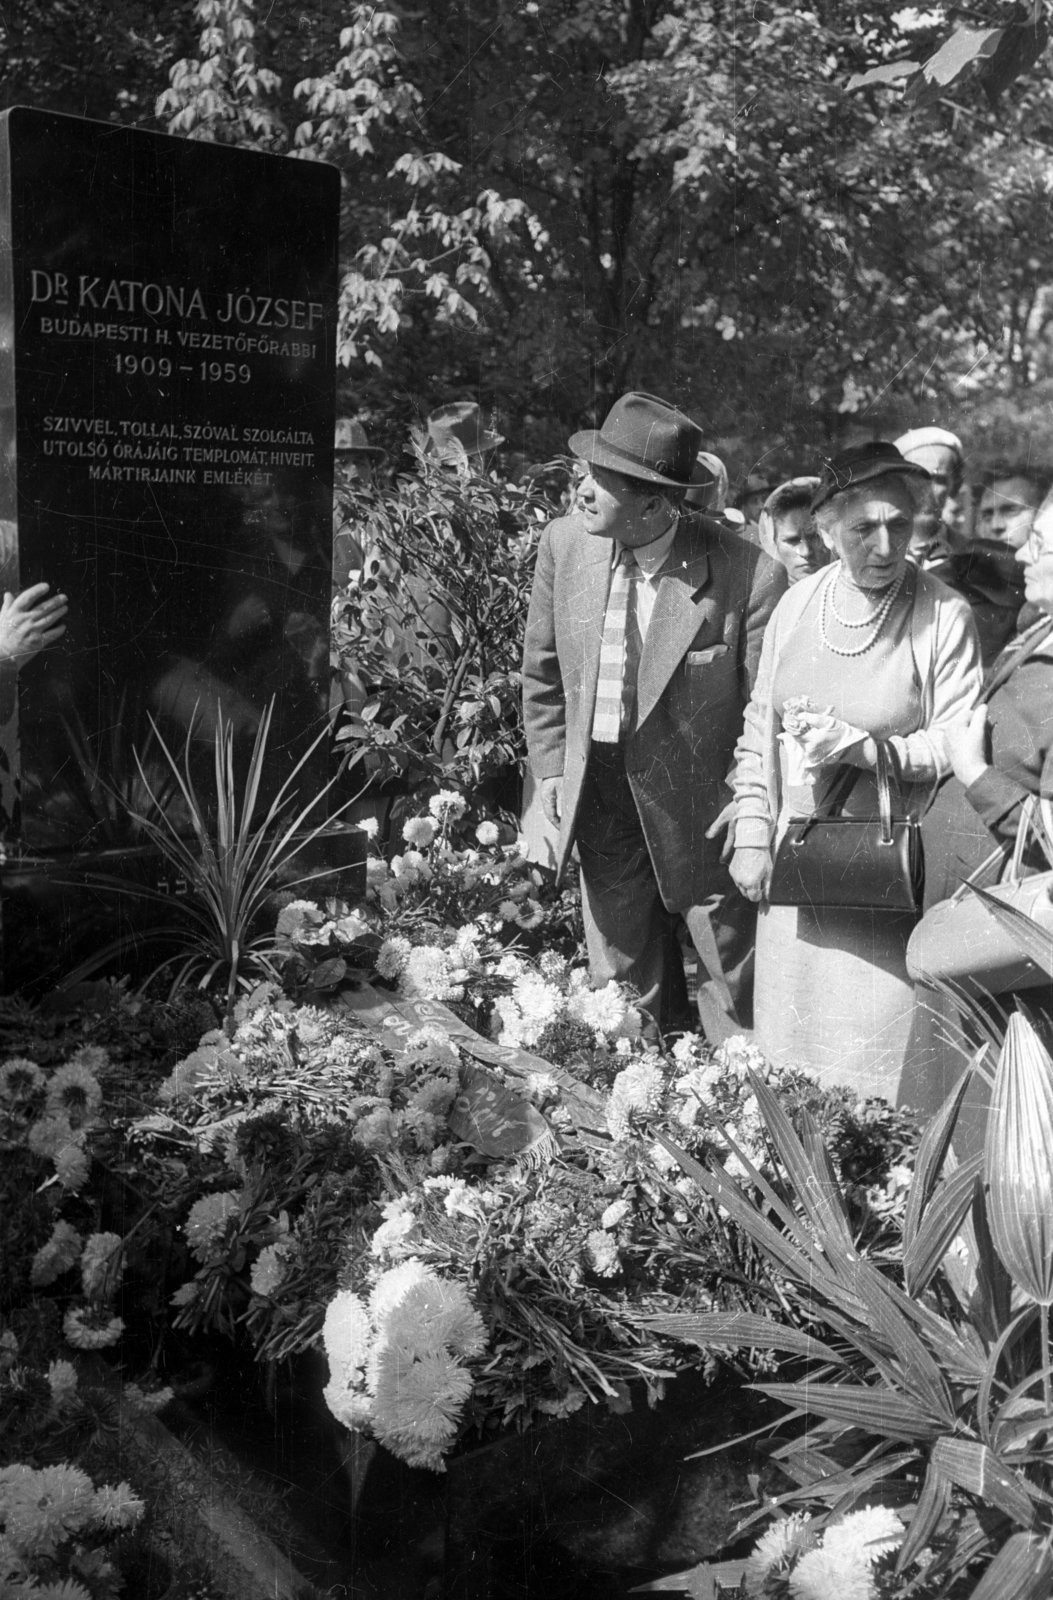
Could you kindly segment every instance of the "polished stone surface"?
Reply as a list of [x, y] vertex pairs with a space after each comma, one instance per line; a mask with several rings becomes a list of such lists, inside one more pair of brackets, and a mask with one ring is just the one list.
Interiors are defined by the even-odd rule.
[[[6, 838], [33, 852], [81, 852], [136, 842], [113, 790], [141, 805], [146, 798], [135, 752], [155, 789], [166, 780], [149, 718], [175, 750], [187, 743], [203, 795], [211, 788], [212, 739], [220, 713], [235, 727], [240, 770], [270, 698], [276, 697], [264, 790], [272, 791], [326, 724], [339, 175], [329, 167], [18, 108], [0, 117], [0, 524], [4, 588], [46, 581], [70, 596], [67, 637], [24, 669], [20, 679], [21, 816], [11, 775], [0, 785]], [[325, 740], [312, 762], [311, 784], [325, 782]], [[15, 767], [10, 719], [6, 751]]]

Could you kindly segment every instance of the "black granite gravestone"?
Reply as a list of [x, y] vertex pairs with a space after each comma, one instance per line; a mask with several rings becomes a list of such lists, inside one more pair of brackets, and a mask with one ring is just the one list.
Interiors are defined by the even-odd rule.
[[[134, 751], [160, 782], [164, 769], [149, 733], [151, 716], [174, 749], [187, 744], [207, 791], [218, 717], [233, 725], [242, 764], [271, 697], [275, 705], [264, 788], [273, 791], [323, 727], [327, 716], [339, 174], [326, 166], [17, 108], [0, 116], [0, 582], [11, 591], [42, 580], [69, 595], [68, 634], [21, 672], [17, 707], [0, 705], [5, 770], [0, 778], [0, 822], [8, 848], [7, 889], [18, 857], [68, 857], [137, 843], [114, 792], [133, 796], [141, 786]], [[326, 781], [324, 740], [302, 794]]]

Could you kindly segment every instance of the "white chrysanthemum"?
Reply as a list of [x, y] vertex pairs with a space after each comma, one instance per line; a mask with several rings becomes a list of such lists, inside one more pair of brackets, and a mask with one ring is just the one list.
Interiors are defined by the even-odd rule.
[[696, 1064], [704, 1044], [697, 1034], [683, 1033], [677, 1039], [672, 1048], [672, 1056], [677, 1063], [686, 1068]]
[[813, 1518], [806, 1513], [794, 1513], [774, 1521], [758, 1541], [746, 1564], [745, 1575], [747, 1591], [751, 1596], [763, 1596], [768, 1575], [775, 1571], [786, 1568], [791, 1560], [814, 1543]]
[[526, 969], [524, 959], [512, 951], [504, 953], [494, 965], [493, 970], [495, 976], [513, 980], [518, 978]]
[[27, 1099], [44, 1087], [46, 1080], [41, 1068], [34, 1062], [26, 1058], [13, 1057], [5, 1060], [0, 1066], [0, 1099], [10, 1102], [17, 1102]]
[[370, 1316], [364, 1304], [352, 1290], [342, 1290], [329, 1302], [323, 1323], [322, 1336], [332, 1377], [348, 1384], [360, 1382], [375, 1336]]
[[44, 1158], [55, 1160], [61, 1152], [71, 1144], [81, 1142], [81, 1136], [75, 1134], [68, 1118], [63, 1114], [57, 1115], [49, 1114], [35, 1121], [28, 1132], [26, 1142], [32, 1153]]
[[225, 1237], [230, 1219], [238, 1214], [240, 1207], [240, 1194], [234, 1190], [204, 1196], [191, 1207], [185, 1226], [189, 1246], [196, 1259], [202, 1262], [206, 1261], [212, 1250]]
[[92, 1518], [110, 1532], [123, 1532], [134, 1528], [142, 1518], [145, 1508], [143, 1500], [136, 1496], [128, 1482], [121, 1482], [115, 1486], [103, 1485], [96, 1490]]
[[455, 791], [441, 790], [429, 800], [429, 813], [441, 825], [448, 822], [460, 820], [466, 813], [468, 808], [463, 796]]
[[411, 1257], [385, 1272], [377, 1281], [370, 1296], [369, 1309], [374, 1322], [379, 1326], [404, 1297], [411, 1287], [425, 1280], [429, 1275], [424, 1263], [417, 1258]]
[[789, 1588], [794, 1600], [877, 1600], [877, 1586], [868, 1561], [858, 1555], [836, 1554], [821, 1547], [806, 1552], [797, 1563], [789, 1577]]
[[761, 1076], [767, 1076], [767, 1062], [761, 1051], [747, 1036], [740, 1034], [728, 1036], [714, 1053], [717, 1063], [732, 1076], [745, 1076], [747, 1070], [751, 1070]]
[[381, 977], [389, 981], [398, 978], [404, 969], [412, 950], [410, 940], [400, 936], [395, 936], [384, 941], [379, 949], [376, 960], [376, 970]]
[[286, 1275], [287, 1258], [290, 1247], [287, 1241], [279, 1241], [265, 1247], [255, 1261], [250, 1272], [250, 1285], [253, 1292], [264, 1297], [271, 1297], [277, 1292]]
[[361, 1390], [349, 1387], [342, 1378], [332, 1376], [323, 1390], [323, 1397], [328, 1408], [337, 1421], [350, 1430], [363, 1430], [371, 1424], [375, 1402], [371, 1395]]
[[380, 1351], [373, 1428], [376, 1439], [409, 1464], [444, 1471], [443, 1454], [454, 1442], [460, 1415], [472, 1391], [472, 1376], [452, 1356], [438, 1350], [413, 1359], [392, 1345]]
[[88, 1476], [78, 1468], [68, 1464], [36, 1469], [21, 1463], [0, 1470], [0, 1515], [7, 1539], [24, 1556], [51, 1557], [67, 1538], [81, 1530], [91, 1517], [94, 1500], [94, 1489]]
[[490, 820], [485, 820], [477, 826], [475, 833], [476, 839], [481, 846], [487, 847], [496, 845], [500, 837], [500, 831], [496, 823]]
[[144, 1391], [139, 1384], [127, 1383], [122, 1388], [120, 1400], [122, 1409], [134, 1416], [150, 1416], [155, 1415], [171, 1403], [175, 1393], [171, 1387], [165, 1386], [154, 1390]]
[[569, 963], [565, 957], [554, 951], [545, 951], [538, 957], [538, 967], [543, 977], [549, 982], [557, 985], [562, 983], [566, 976]]
[[77, 1143], [70, 1143], [63, 1148], [55, 1158], [55, 1171], [59, 1184], [67, 1194], [77, 1194], [87, 1181], [90, 1169], [90, 1161], [86, 1151]]
[[60, 1219], [54, 1226], [51, 1238], [35, 1253], [30, 1272], [30, 1281], [33, 1288], [47, 1287], [79, 1260], [83, 1245], [81, 1237], [70, 1223]]
[[858, 1556], [873, 1562], [897, 1549], [904, 1539], [905, 1528], [897, 1513], [889, 1507], [876, 1506], [863, 1508], [846, 1516], [840, 1522], [827, 1526], [822, 1541], [822, 1549], [828, 1553]]
[[620, 986], [612, 979], [603, 987], [591, 990], [580, 990], [569, 1002], [568, 1011], [571, 1016], [608, 1038], [616, 1035], [625, 1021], [629, 1007]]
[[407, 844], [418, 849], [427, 848], [434, 840], [436, 833], [436, 824], [433, 819], [424, 817], [416, 817], [407, 820], [403, 825], [402, 832], [402, 837]]
[[391, 875], [387, 861], [381, 857], [372, 856], [366, 862], [366, 878], [367, 886], [375, 888], [387, 883]]
[[75, 1579], [67, 1578], [46, 1583], [29, 1591], [35, 1600], [93, 1600], [86, 1587]]
[[70, 1362], [59, 1359], [50, 1361], [47, 1373], [47, 1380], [50, 1388], [52, 1405], [58, 1412], [66, 1409], [76, 1397], [78, 1388], [78, 1378], [76, 1370]]
[[81, 1123], [95, 1116], [102, 1104], [102, 1089], [93, 1073], [84, 1064], [69, 1062], [52, 1073], [47, 1086], [47, 1111], [54, 1116], [65, 1116], [72, 1122]]
[[664, 1079], [660, 1067], [650, 1061], [635, 1061], [616, 1076], [614, 1081], [606, 1115], [609, 1133], [617, 1141], [627, 1138], [631, 1130], [630, 1118], [633, 1114], [652, 1115], [660, 1109], [664, 1088]]
[[103, 1301], [114, 1298], [122, 1280], [124, 1269], [123, 1241], [120, 1235], [110, 1232], [99, 1232], [88, 1236], [81, 1259], [81, 1269], [83, 1290], [86, 1298]]
[[370, 816], [359, 821], [355, 826], [365, 834], [368, 839], [374, 839], [379, 833], [380, 828], [379, 819], [375, 816]]
[[519, 906], [516, 900], [502, 900], [497, 908], [497, 914], [503, 922], [517, 922], [519, 917]]
[[632, 1208], [630, 1202], [624, 1198], [612, 1202], [604, 1211], [601, 1218], [601, 1228], [608, 1230], [616, 1228], [630, 1213]]
[[450, 965], [446, 951], [437, 946], [420, 946], [411, 950], [399, 978], [399, 990], [408, 998], [442, 1001], [452, 997]]
[[512, 996], [525, 1018], [529, 1020], [538, 1035], [561, 1014], [564, 1008], [564, 998], [561, 991], [538, 974], [526, 972], [513, 983]]
[[591, 1266], [596, 1273], [602, 1276], [616, 1276], [620, 1270], [621, 1265], [616, 1244], [610, 1233], [602, 1229], [590, 1230], [586, 1240], [586, 1247]]
[[460, 1283], [443, 1279], [433, 1273], [428, 1274], [410, 1286], [398, 1302], [378, 1325], [378, 1335], [385, 1343], [420, 1356], [436, 1350], [446, 1350], [457, 1357], [468, 1358], [481, 1354], [488, 1342], [483, 1320]]
[[119, 1341], [124, 1329], [123, 1319], [113, 1316], [106, 1310], [88, 1306], [67, 1309], [63, 1322], [63, 1332], [67, 1342], [74, 1348], [85, 1349], [97, 1349], [112, 1346]]
[[371, 1253], [376, 1256], [386, 1254], [397, 1255], [404, 1254], [408, 1247], [405, 1242], [415, 1226], [417, 1221], [410, 1197], [404, 1195], [387, 1202], [382, 1208], [383, 1221], [374, 1234], [371, 1241]]

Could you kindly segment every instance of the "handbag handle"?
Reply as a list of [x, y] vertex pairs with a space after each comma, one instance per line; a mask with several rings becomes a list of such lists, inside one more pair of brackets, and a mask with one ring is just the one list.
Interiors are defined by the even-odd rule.
[[[881, 845], [892, 846], [894, 842], [890, 770], [894, 762], [899, 775], [899, 764], [894, 749], [884, 741], [875, 739], [878, 800]], [[815, 823], [832, 819], [839, 813], [865, 769], [846, 763], [821, 805], [805, 823], [799, 836], [802, 841]]]
[[[1015, 882], [1020, 880], [1028, 837], [1031, 832], [1038, 841], [1051, 867], [1053, 867], [1053, 803], [1030, 794], [1023, 801], [1010, 863], [1008, 881]], [[949, 899], [952, 904], [964, 898], [970, 888], [977, 884], [990, 868], [1000, 861], [1004, 863], [1010, 856], [1009, 846], [1003, 842], [990, 853], [959, 886]]]

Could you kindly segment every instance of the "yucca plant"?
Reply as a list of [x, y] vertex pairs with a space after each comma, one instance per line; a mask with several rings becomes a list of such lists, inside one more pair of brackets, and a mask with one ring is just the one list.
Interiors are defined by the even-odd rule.
[[[292, 888], [329, 875], [328, 869], [290, 877], [291, 862], [359, 798], [355, 795], [303, 832], [332, 788], [332, 779], [300, 807], [296, 803], [296, 783], [320, 744], [330, 736], [325, 726], [264, 808], [259, 804], [274, 703], [273, 698], [261, 718], [240, 796], [235, 769], [233, 728], [219, 707], [214, 743], [215, 803], [210, 807], [198, 792], [191, 771], [192, 730], [188, 732], [181, 760], [173, 753], [151, 717], [151, 728], [167, 767], [164, 789], [157, 790], [138, 753], [136, 759], [148, 806], [130, 814], [145, 840], [151, 843], [186, 884], [186, 892], [177, 899], [158, 890], [96, 873], [91, 880], [99, 886], [165, 906], [169, 920], [149, 933], [151, 941], [179, 948], [151, 976], [168, 970], [173, 989], [192, 983], [205, 990], [220, 980], [224, 983], [226, 1012], [229, 1017], [238, 988], [263, 976], [278, 977], [272, 962], [275, 946], [273, 934], [259, 926], [266, 899], [277, 887]], [[74, 977], [84, 977], [112, 956], [107, 949], [79, 967]], [[179, 798], [174, 813], [164, 800], [169, 790]]]
[[[1053, 1589], [1053, 1438], [1047, 1317], [1053, 1294], [1053, 1062], [1024, 1016], [1013, 1016], [997, 1067], [986, 1152], [956, 1165], [951, 1142], [971, 1066], [927, 1128], [919, 1146], [899, 1259], [867, 1260], [857, 1247], [847, 1204], [829, 1156], [807, 1114], [798, 1133], [767, 1083], [751, 1077], [766, 1126], [774, 1177], [760, 1172], [722, 1129], [749, 1176], [737, 1183], [712, 1158], [707, 1168], [659, 1134], [682, 1168], [768, 1260], [772, 1274], [770, 1313], [671, 1314], [646, 1320], [649, 1327], [706, 1347], [751, 1347], [782, 1352], [805, 1363], [794, 1380], [754, 1385], [786, 1408], [797, 1430], [772, 1456], [795, 1486], [740, 1523], [739, 1533], [775, 1511], [808, 1511], [820, 1529], [862, 1503], [894, 1505], [909, 1525], [894, 1567], [869, 1594], [972, 1596], [976, 1600], [1048, 1596]], [[747, 1576], [745, 1562], [714, 1569], [724, 1583]]]

